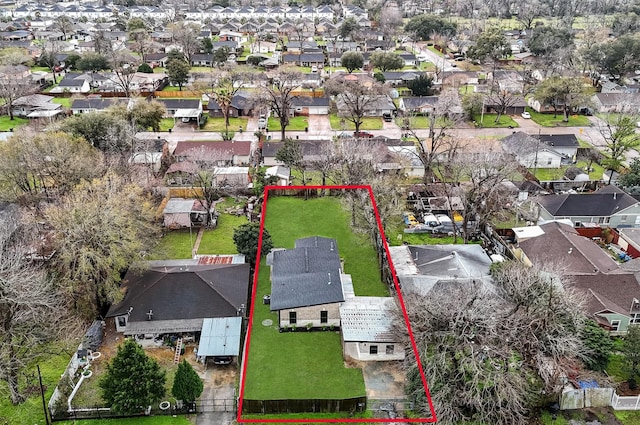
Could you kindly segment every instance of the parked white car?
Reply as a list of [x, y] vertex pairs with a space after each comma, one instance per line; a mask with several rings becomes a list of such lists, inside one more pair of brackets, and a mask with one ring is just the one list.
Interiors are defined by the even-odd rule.
[[522, 118], [527, 119], [531, 119], [531, 116], [529, 112], [526, 111], [521, 114]]

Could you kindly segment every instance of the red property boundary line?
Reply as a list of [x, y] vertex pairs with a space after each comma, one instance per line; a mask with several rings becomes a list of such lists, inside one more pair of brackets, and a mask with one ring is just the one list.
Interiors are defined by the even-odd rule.
[[[247, 331], [246, 343], [243, 352], [243, 366], [241, 371], [240, 388], [237, 417], [237, 423], [433, 423], [437, 422], [437, 418], [416, 343], [395, 271], [391, 258], [388, 244], [386, 240], [378, 210], [371, 187], [367, 185], [346, 185], [344, 186], [264, 186], [264, 198], [261, 213], [260, 227], [257, 256], [253, 282], [251, 307]], [[387, 419], [383, 418], [359, 419], [352, 418], [332, 419], [252, 419], [242, 418], [242, 409], [246, 374], [247, 360], [250, 344], [250, 337], [253, 325], [254, 308], [257, 290], [262, 245], [262, 241], [269, 190], [304, 190], [306, 189], [316, 190], [320, 189], [339, 190], [366, 190], [370, 197], [379, 231], [382, 237], [383, 244], [393, 278], [397, 296], [407, 327], [411, 343], [432, 416], [428, 418], [413, 418]]]

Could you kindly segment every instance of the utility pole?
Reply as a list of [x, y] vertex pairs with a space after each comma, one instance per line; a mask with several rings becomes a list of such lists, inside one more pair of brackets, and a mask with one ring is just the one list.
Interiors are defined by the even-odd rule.
[[39, 383], [40, 389], [43, 408], [43, 411], [46, 425], [50, 425], [46, 404], [43, 385], [42, 382], [42, 378], [39, 366], [39, 363], [37, 366], [37, 370], [39, 379]]

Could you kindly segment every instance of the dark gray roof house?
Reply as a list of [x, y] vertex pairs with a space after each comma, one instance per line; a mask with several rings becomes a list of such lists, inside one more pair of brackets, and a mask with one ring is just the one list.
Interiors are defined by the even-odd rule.
[[295, 249], [273, 251], [271, 278], [272, 283], [270, 307], [272, 311], [301, 307], [343, 302], [344, 298], [341, 279], [341, 269], [340, 258], [337, 247], [337, 243], [334, 239], [318, 237], [297, 240]]
[[204, 318], [234, 317], [243, 315], [247, 304], [249, 283], [249, 264], [181, 265], [170, 264], [164, 265], [154, 262], [149, 269], [142, 272], [129, 271], [123, 280], [122, 286], [126, 292], [122, 301], [109, 309], [106, 317], [125, 318], [121, 326], [116, 322], [118, 329], [126, 335], [157, 334], [201, 331]]

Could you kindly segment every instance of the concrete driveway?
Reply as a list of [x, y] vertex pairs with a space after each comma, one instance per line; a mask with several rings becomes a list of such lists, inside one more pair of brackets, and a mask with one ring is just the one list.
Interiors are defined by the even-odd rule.
[[197, 414], [196, 421], [197, 425], [231, 425], [235, 419], [236, 415], [236, 411], [222, 411], [224, 405], [228, 406], [227, 410], [232, 410], [232, 401], [235, 397], [235, 382], [237, 374], [237, 368], [235, 364], [226, 366], [216, 366], [210, 365], [205, 371], [199, 371], [199, 375], [204, 379], [204, 389], [200, 399], [204, 401], [200, 407], [206, 412]]

